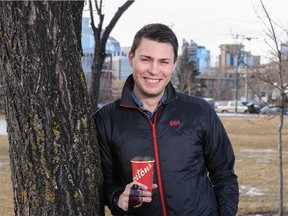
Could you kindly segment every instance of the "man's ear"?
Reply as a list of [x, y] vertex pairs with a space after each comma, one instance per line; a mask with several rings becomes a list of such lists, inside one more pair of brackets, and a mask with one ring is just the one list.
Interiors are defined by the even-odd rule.
[[180, 59], [177, 58], [174, 63], [173, 67], [173, 71], [175, 71], [176, 67], [177, 67], [178, 61]]
[[130, 66], [132, 66], [133, 63], [134, 53], [131, 52], [131, 50], [128, 54], [128, 58]]

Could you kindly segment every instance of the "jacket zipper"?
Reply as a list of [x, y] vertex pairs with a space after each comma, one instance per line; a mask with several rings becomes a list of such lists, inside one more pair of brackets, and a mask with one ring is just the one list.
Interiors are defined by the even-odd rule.
[[154, 121], [153, 123], [144, 112], [140, 109], [138, 107], [126, 106], [122, 104], [120, 104], [120, 106], [128, 108], [133, 108], [138, 110], [146, 116], [151, 125], [152, 129], [152, 133], [153, 143], [155, 158], [157, 174], [159, 191], [160, 193], [160, 197], [163, 214], [163, 216], [167, 216], [165, 203], [163, 190], [161, 174], [159, 158], [158, 148], [156, 132], [156, 127], [155, 129], [156, 121], [159, 110], [155, 113], [154, 117]]
[[165, 203], [164, 196], [162, 182], [160, 167], [159, 157], [157, 141], [156, 136], [156, 128], [155, 128], [157, 116], [158, 112], [157, 112], [154, 117], [154, 123], [151, 122], [152, 128], [152, 132], [153, 142], [154, 148], [155, 158], [157, 173], [158, 183], [160, 195], [161, 204], [162, 206], [163, 216], [167, 216]]

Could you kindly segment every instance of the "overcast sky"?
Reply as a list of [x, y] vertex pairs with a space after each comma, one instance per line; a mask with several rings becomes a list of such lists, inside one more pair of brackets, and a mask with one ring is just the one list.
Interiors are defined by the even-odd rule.
[[[136, 0], [124, 13], [118, 22], [110, 35], [120, 42], [121, 46], [131, 46], [134, 35], [142, 26], [148, 23], [161, 22], [171, 27], [178, 36], [180, 47], [183, 39], [188, 41], [193, 40], [199, 45], [204, 46], [211, 51], [212, 61], [216, 61], [217, 57], [220, 53], [219, 44], [234, 43], [244, 43], [246, 52], [251, 50], [252, 54], [264, 56], [267, 51], [268, 47], [264, 41], [265, 35], [265, 27], [261, 22], [258, 15], [265, 19], [259, 0]], [[288, 0], [262, 0], [272, 19], [284, 28], [288, 29]], [[105, 14], [104, 27], [109, 22], [114, 14], [125, 0], [104, 0], [105, 6], [103, 12]], [[277, 31], [282, 41], [287, 43], [287, 35], [282, 31]], [[250, 42], [244, 38], [252, 38]], [[239, 35], [238, 40], [235, 35]], [[261, 57], [264, 62], [264, 57]]]

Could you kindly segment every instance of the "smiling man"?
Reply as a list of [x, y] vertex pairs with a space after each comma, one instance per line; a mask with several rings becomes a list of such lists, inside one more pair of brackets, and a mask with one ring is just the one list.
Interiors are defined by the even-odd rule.
[[[239, 198], [238, 184], [237, 177], [234, 173], [234, 164], [235, 158], [231, 143], [221, 122], [214, 110], [204, 99], [176, 92], [170, 81], [178, 61], [178, 43], [177, 38], [173, 32], [168, 26], [156, 23], [145, 26], [136, 33], [129, 55], [129, 60], [132, 70], [132, 75], [128, 77], [123, 89], [121, 98], [99, 109], [94, 115], [100, 149], [104, 179], [103, 191], [105, 204], [109, 207], [113, 215], [170, 216], [212, 216], [216, 215], [227, 216], [236, 215]], [[155, 168], [152, 193], [148, 191], [147, 186], [132, 180], [131, 159], [137, 156], [146, 156], [155, 158]]]
[[[168, 43], [161, 43], [149, 39], [143, 38], [138, 45], [134, 45], [129, 55], [129, 61], [131, 66], [133, 70], [133, 78], [135, 82], [133, 92], [136, 97], [142, 102], [144, 108], [149, 111], [153, 113], [157, 109], [159, 101], [164, 96], [165, 88], [169, 82], [172, 76], [172, 72], [173, 72], [177, 64], [177, 60], [173, 51], [173, 47]], [[133, 48], [137, 46], [137, 49]]]

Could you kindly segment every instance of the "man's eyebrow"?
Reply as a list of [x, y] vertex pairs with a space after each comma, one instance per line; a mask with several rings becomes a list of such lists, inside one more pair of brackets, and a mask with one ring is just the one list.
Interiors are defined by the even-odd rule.
[[140, 57], [151, 58], [153, 57], [145, 55], [140, 55]]
[[[160, 61], [170, 61], [173, 59], [169, 58], [164, 58], [160, 59]], [[154, 59], [150, 56], [144, 55], [140, 55], [140, 57], [148, 58], [149, 59]]]

